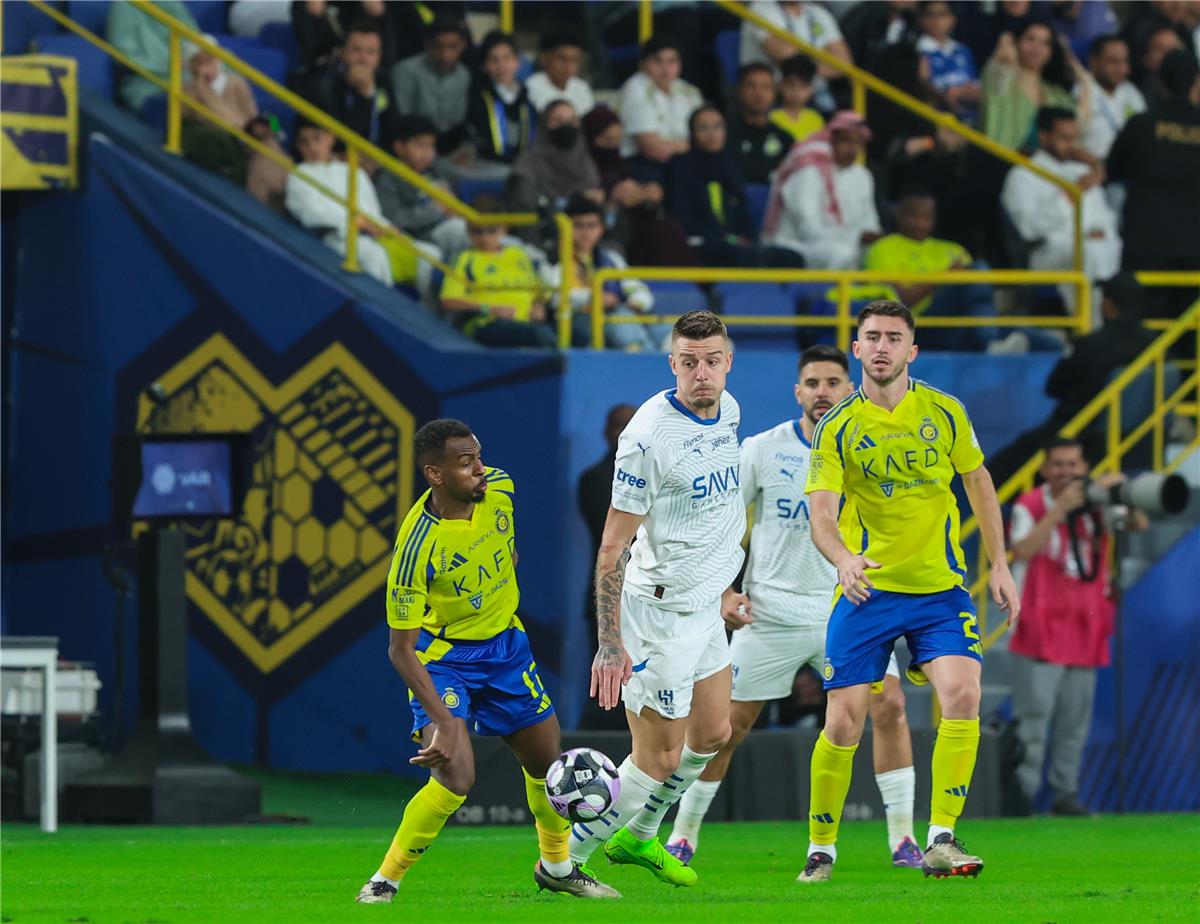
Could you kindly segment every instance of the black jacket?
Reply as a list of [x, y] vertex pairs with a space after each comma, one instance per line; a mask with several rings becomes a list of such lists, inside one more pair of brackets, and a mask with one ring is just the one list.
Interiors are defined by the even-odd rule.
[[1052, 419], [1063, 424], [1072, 418], [1105, 387], [1113, 372], [1127, 365], [1139, 356], [1156, 338], [1155, 332], [1144, 327], [1136, 320], [1107, 321], [1104, 326], [1078, 339], [1071, 356], [1063, 358], [1053, 369], [1045, 385], [1047, 395], [1060, 400]]
[[466, 132], [479, 157], [488, 160], [512, 163], [519, 154], [530, 146], [537, 123], [537, 113], [529, 100], [523, 84], [517, 99], [511, 104], [505, 104], [489, 83], [485, 83], [472, 87], [466, 118]]

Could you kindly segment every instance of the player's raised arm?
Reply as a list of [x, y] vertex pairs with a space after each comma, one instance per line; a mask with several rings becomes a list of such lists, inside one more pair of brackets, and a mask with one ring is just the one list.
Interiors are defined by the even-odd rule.
[[598, 630], [598, 648], [591, 671], [590, 695], [598, 698], [599, 705], [606, 710], [615, 707], [620, 699], [622, 686], [632, 675], [632, 662], [621, 640], [620, 625], [620, 600], [632, 542], [645, 516], [610, 508], [603, 531], [595, 572], [595, 590]]
[[1008, 564], [1005, 548], [1002, 515], [993, 481], [986, 467], [980, 465], [975, 469], [961, 474], [971, 508], [978, 521], [980, 532], [991, 566], [989, 584], [993, 599], [1007, 614], [1009, 625], [1019, 617], [1020, 597]]
[[435, 727], [434, 735], [410, 762], [430, 769], [442, 766], [448, 762], [462, 745], [460, 738], [463, 725], [455, 721], [437, 692], [426, 668], [417, 657], [415, 649], [421, 628], [398, 629], [393, 627], [389, 631], [388, 657], [397, 672], [423, 708]]

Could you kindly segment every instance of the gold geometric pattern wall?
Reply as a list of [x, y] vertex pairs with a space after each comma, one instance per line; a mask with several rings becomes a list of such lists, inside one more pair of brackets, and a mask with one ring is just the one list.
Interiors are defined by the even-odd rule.
[[189, 597], [262, 672], [270, 672], [373, 592], [382, 591], [399, 520], [412, 501], [412, 416], [339, 342], [329, 345], [281, 384], [270, 383], [225, 337], [218, 333], [157, 379], [167, 395], [159, 404], [140, 398], [137, 429], [143, 432], [250, 432], [254, 465], [242, 515], [237, 521], [189, 526], [187, 589]]

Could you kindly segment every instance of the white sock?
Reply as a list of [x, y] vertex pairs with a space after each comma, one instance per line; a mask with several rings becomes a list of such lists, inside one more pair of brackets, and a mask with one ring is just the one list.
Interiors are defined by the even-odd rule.
[[944, 833], [949, 833], [952, 837], [954, 828], [930, 824], [928, 829], [927, 848], [932, 847], [937, 837]]
[[833, 844], [817, 844], [811, 841], [806, 856], [810, 856], [815, 853], [821, 852], [830, 856], [832, 860], [836, 862], [837, 855], [836, 846]]
[[915, 769], [909, 766], [875, 774], [875, 779], [884, 805], [890, 849], [894, 852], [905, 838], [913, 838], [913, 807], [915, 795]]
[[597, 846], [618, 830], [648, 799], [649, 795], [655, 791], [660, 783], [637, 768], [629, 756], [618, 768], [620, 791], [617, 800], [605, 815], [593, 822], [587, 824], [577, 823], [572, 826], [570, 842], [570, 858], [573, 863], [585, 864]]
[[569, 875], [573, 869], [573, 865], [570, 860], [552, 861], [542, 857], [540, 861], [542, 869], [549, 875], [555, 878], [563, 878]]
[[371, 882], [386, 882], [395, 888], [398, 888], [400, 880], [390, 879], [384, 876], [381, 871], [377, 871], [370, 879]]
[[650, 794], [641, 809], [626, 826], [640, 840], [649, 840], [655, 837], [668, 809], [679, 800], [696, 781], [707, 765], [718, 753], [700, 754], [694, 751], [685, 742], [679, 764], [673, 773]]
[[705, 815], [720, 787], [721, 781], [706, 781], [697, 779], [687, 790], [679, 802], [678, 812], [672, 829], [671, 842], [686, 839], [694, 850], [698, 844], [699, 831]]

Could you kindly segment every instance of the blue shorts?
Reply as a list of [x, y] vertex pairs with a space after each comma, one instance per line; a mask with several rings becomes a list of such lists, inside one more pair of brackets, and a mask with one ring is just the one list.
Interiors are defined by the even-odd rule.
[[836, 599], [827, 627], [823, 674], [825, 690], [882, 681], [896, 640], [903, 636], [907, 641], [914, 666], [922, 665], [940, 656], [959, 655], [982, 661], [982, 648], [977, 629], [976, 610], [968, 592], [960, 587], [933, 594], [913, 594], [873, 589], [868, 599], [856, 606], [842, 595]]
[[[525, 631], [513, 627], [490, 639], [479, 641], [441, 639], [422, 629], [416, 648], [442, 701], [452, 714], [464, 720], [475, 733], [490, 736], [505, 736], [538, 723], [554, 714], [552, 703], [540, 680]], [[420, 743], [422, 729], [432, 721], [410, 690], [409, 696], [413, 717], [412, 739]]]

